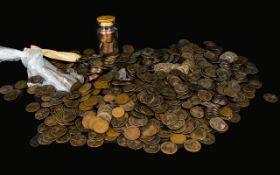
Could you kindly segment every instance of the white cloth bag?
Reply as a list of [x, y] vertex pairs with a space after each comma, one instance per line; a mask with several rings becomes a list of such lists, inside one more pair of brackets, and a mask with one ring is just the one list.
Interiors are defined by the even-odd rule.
[[[74, 70], [70, 70], [68, 74], [63, 73], [53, 65], [43, 58], [43, 56], [40, 50], [38, 49], [34, 49], [26, 48], [22, 51], [14, 49], [1, 46], [0, 47], [0, 63], [3, 61], [17, 61], [21, 60], [23, 64], [27, 69], [28, 78], [29, 77], [30, 77], [38, 75], [44, 78], [44, 83], [43, 81], [42, 85], [53, 85], [57, 90], [61, 91], [65, 91], [69, 92], [71, 87], [75, 82], [80, 81], [82, 84], [85, 78], [81, 75], [77, 74]], [[32, 86], [32, 84], [28, 84], [28, 86]]]

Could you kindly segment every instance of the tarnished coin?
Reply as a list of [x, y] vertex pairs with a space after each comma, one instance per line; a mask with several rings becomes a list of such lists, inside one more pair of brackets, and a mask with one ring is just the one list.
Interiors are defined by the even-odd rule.
[[27, 112], [35, 112], [39, 110], [40, 108], [40, 103], [36, 102], [32, 102], [28, 104], [25, 109], [26, 109]]
[[189, 120], [185, 122], [185, 127], [186, 125], [185, 131], [184, 129], [183, 134], [188, 134], [192, 133], [195, 128], [194, 123], [192, 120]]
[[103, 132], [102, 134], [94, 132], [95, 131], [89, 131], [88, 134], [88, 139], [91, 140], [104, 140], [105, 136], [105, 135]]
[[53, 106], [54, 105], [50, 102], [42, 102], [41, 105], [41, 107], [45, 108], [49, 108]]
[[140, 136], [140, 130], [139, 128], [134, 126], [130, 126], [130, 127], [125, 128], [123, 132], [124, 137], [129, 140], [135, 140], [139, 138]]
[[202, 78], [204, 79], [200, 79], [198, 82], [198, 84], [202, 87], [206, 89], [211, 89], [213, 87], [214, 81], [210, 78]]
[[77, 91], [82, 85], [80, 81], [75, 81], [77, 82], [73, 83], [70, 89], [70, 92]]
[[123, 91], [127, 93], [132, 91], [136, 90], [137, 86], [136, 84], [130, 84], [128, 85], [127, 85], [123, 87]]
[[127, 147], [127, 139], [122, 135], [120, 135], [117, 139], [117, 144], [122, 147]]
[[116, 96], [112, 94], [107, 94], [103, 96], [103, 100], [108, 103], [112, 103], [114, 100]]
[[209, 121], [210, 126], [215, 130], [219, 132], [225, 132], [227, 131], [229, 127], [227, 123], [222, 119], [219, 117], [214, 117], [216, 118], [211, 118]]
[[6, 94], [12, 90], [13, 88], [13, 86], [9, 85], [4, 85], [0, 87], [0, 93], [4, 95], [5, 94]]
[[16, 89], [23, 89], [27, 87], [27, 81], [26, 80], [22, 80], [17, 82], [16, 82], [14, 86], [15, 86]]
[[57, 138], [61, 137], [66, 134], [68, 130], [67, 129], [65, 126], [57, 125], [50, 128], [50, 134], [55, 137]]
[[143, 145], [143, 150], [147, 153], [153, 153], [151, 154], [158, 153], [161, 149], [161, 148], [159, 144], [154, 144], [152, 145], [146, 144]]
[[92, 86], [92, 84], [90, 83], [87, 83], [83, 84], [79, 89], [80, 94], [81, 93], [85, 93], [85, 92], [89, 91]]
[[81, 95], [82, 94], [78, 91], [73, 91], [66, 96], [66, 98], [67, 96], [69, 100], [71, 100], [78, 99]]
[[45, 85], [41, 87], [40, 86], [41, 94], [44, 95], [49, 95], [55, 92], [56, 89], [55, 88], [53, 85]]
[[86, 136], [82, 134], [77, 134], [72, 136], [71, 136], [70, 140], [70, 144], [73, 146], [77, 147], [82, 146], [86, 144], [87, 140]]
[[162, 115], [161, 114], [161, 119], [162, 123], [168, 126], [169, 125], [175, 124], [179, 119], [179, 116], [174, 113], [170, 112], [169, 112], [167, 113], [166, 113]]
[[65, 109], [62, 114], [61, 117], [61, 119], [64, 120], [62, 121], [67, 123], [73, 121], [77, 116], [75, 110], [71, 108], [67, 109]]
[[203, 140], [207, 135], [207, 130], [205, 128], [201, 127], [198, 127], [195, 129], [194, 130], [190, 135], [192, 139], [199, 140]]
[[204, 111], [202, 107], [200, 106], [195, 106], [190, 109], [190, 113], [193, 117], [198, 118], [203, 118], [204, 116]]
[[94, 83], [94, 87], [97, 89], [105, 89], [109, 88], [110, 84], [108, 81], [106, 81], [96, 80]]
[[75, 125], [79, 131], [80, 130], [82, 132], [88, 132], [88, 129], [83, 126], [82, 121], [82, 117], [81, 119], [80, 117], [76, 119], [74, 123], [75, 123]]
[[176, 144], [171, 142], [170, 142], [166, 141], [168, 142], [163, 142], [161, 145], [161, 152], [163, 152], [165, 154], [175, 154], [177, 152], [178, 148]]
[[52, 97], [51, 96], [43, 95], [41, 98], [42, 101], [46, 102], [50, 102], [52, 99]]
[[263, 96], [264, 100], [270, 103], [274, 103], [278, 102], [278, 98], [275, 94], [269, 93], [265, 93]]
[[184, 144], [184, 147], [187, 151], [195, 153], [193, 152], [199, 152], [201, 150], [201, 146], [200, 142], [197, 142], [199, 141], [192, 139], [188, 139], [190, 140], [186, 140]]
[[134, 47], [131, 45], [125, 44], [127, 45], [123, 45], [122, 47], [123, 53], [128, 54], [132, 54], [134, 51]]
[[56, 115], [50, 115], [44, 119], [44, 124], [46, 124], [48, 126], [54, 126], [58, 124], [56, 117]]
[[92, 96], [90, 97], [82, 103], [86, 106], [93, 106], [97, 104], [98, 102], [98, 97], [96, 96]]
[[69, 134], [74, 135], [81, 134], [81, 131], [74, 125], [72, 125], [68, 127], [68, 130]]
[[41, 76], [37, 75], [38, 76], [33, 76], [28, 79], [28, 82], [35, 84], [39, 83], [40, 85], [44, 80]]
[[115, 102], [120, 105], [126, 104], [129, 100], [129, 96], [125, 93], [124, 93], [117, 95], [115, 98]]
[[89, 147], [96, 148], [102, 146], [104, 144], [104, 140], [103, 139], [97, 140], [89, 139], [87, 140], [87, 144]]
[[182, 107], [185, 109], [189, 109], [193, 107], [194, 105], [190, 99], [187, 100], [182, 103]]
[[204, 90], [199, 90], [197, 94], [200, 100], [205, 101], [210, 101], [212, 99], [213, 95], [210, 91]]
[[68, 100], [64, 101], [65, 106], [70, 108], [74, 108], [79, 106], [79, 101], [77, 100]]
[[221, 117], [222, 118], [226, 120], [230, 120], [233, 116], [233, 112], [231, 108], [229, 106], [225, 106], [219, 109], [219, 113]]
[[131, 116], [128, 118], [128, 123], [131, 125], [138, 126], [136, 127], [145, 126], [148, 122], [148, 118], [146, 117], [142, 118], [138, 118]]
[[214, 144], [216, 139], [214, 135], [215, 134], [209, 133], [208, 133], [206, 137], [199, 141], [201, 142], [201, 143], [206, 145], [210, 145]]
[[79, 102], [83, 102], [89, 98], [89, 96], [90, 98], [92, 94], [88, 94], [86, 95], [85, 95], [78, 99]]
[[231, 63], [232, 63], [238, 60], [238, 55], [235, 53], [231, 51], [228, 51], [224, 52], [224, 53], [219, 56], [221, 57], [219, 57], [221, 61], [225, 61]]
[[56, 139], [56, 143], [62, 144], [66, 143], [70, 141], [71, 135], [68, 133], [66, 133], [66, 134]]
[[49, 130], [50, 127], [43, 123], [39, 124], [37, 127], [37, 131], [38, 133], [42, 133], [48, 130]]
[[240, 114], [239, 114], [235, 112], [234, 111], [233, 116], [229, 121], [233, 123], [237, 123], [240, 122], [241, 118]]
[[144, 137], [144, 138], [153, 136], [159, 132], [160, 128], [160, 123], [159, 121], [155, 119], [151, 119], [151, 121], [150, 119], [146, 126], [142, 127], [142, 137]]
[[135, 106], [135, 102], [132, 100], [129, 101], [125, 104], [124, 105], [120, 105], [120, 107], [121, 107], [126, 111], [132, 111], [133, 110]]
[[263, 86], [262, 83], [261, 81], [260, 83], [260, 81], [256, 79], [251, 79], [253, 80], [249, 80], [248, 84], [252, 86], [257, 89], [259, 89]]
[[128, 147], [133, 150], [139, 150], [143, 148], [143, 143], [139, 140], [127, 140], [127, 147]]
[[15, 100], [21, 95], [21, 91], [16, 89], [13, 89], [9, 91], [5, 94], [4, 95], [4, 100], [7, 101], [11, 101]]
[[175, 123], [170, 125], [167, 125], [168, 128], [174, 131], [174, 130], [178, 130], [183, 127], [184, 127], [185, 123], [185, 122], [184, 118], [183, 120], [179, 120]]
[[37, 86], [33, 85], [35, 86], [32, 86], [27, 89], [27, 93], [30, 94], [35, 94], [37, 90]]
[[146, 137], [142, 137], [142, 136], [138, 139], [140, 140], [145, 144], [151, 145], [158, 144], [162, 141], [159, 135], [152, 135], [154, 136]]
[[127, 123], [127, 118], [125, 117], [117, 118], [113, 117], [110, 123], [111, 123], [111, 124], [114, 128], [114, 129], [118, 128], [122, 131], [123, 130], [122, 127], [124, 127]]
[[40, 143], [39, 145], [38, 140], [39, 134], [37, 134], [31, 138], [29, 142], [30, 146], [35, 147], [33, 148], [40, 146]]
[[79, 104], [79, 109], [83, 111], [88, 111], [93, 109], [93, 106], [87, 106], [83, 103], [85, 102], [83, 102]]
[[50, 113], [50, 112], [49, 108], [43, 108], [39, 109], [35, 114], [35, 118], [38, 120], [41, 120], [46, 118]]

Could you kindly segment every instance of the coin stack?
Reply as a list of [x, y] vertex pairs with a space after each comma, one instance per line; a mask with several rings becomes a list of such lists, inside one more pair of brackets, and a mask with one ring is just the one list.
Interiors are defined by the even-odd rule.
[[[57, 67], [63, 71], [73, 69], [86, 78], [84, 84], [74, 84], [70, 93], [58, 91], [51, 85], [42, 85], [43, 79], [38, 76], [30, 77], [28, 81], [19, 81], [14, 85], [5, 85], [0, 88], [0, 93], [4, 95], [4, 101], [16, 100], [25, 88], [27, 93], [35, 96], [36, 102], [29, 103], [26, 107], [26, 111], [34, 113], [35, 119], [41, 121], [37, 129], [38, 134], [32, 138], [30, 142], [32, 146], [69, 143], [76, 147], [87, 145], [92, 148], [100, 147], [107, 142], [113, 142], [122, 147], [127, 147], [133, 150], [142, 150], [147, 153], [154, 153], [175, 154], [180, 147], [191, 153], [200, 151], [203, 145], [212, 145], [215, 141], [215, 134], [229, 131], [229, 124], [239, 122], [241, 118], [239, 112], [243, 108], [248, 107], [255, 96], [256, 90], [262, 87], [262, 83], [252, 75], [259, 73], [257, 67], [244, 56], [240, 56], [231, 51], [223, 51], [222, 47], [211, 41], [205, 41], [202, 47], [183, 38], [177, 44], [172, 44], [169, 48], [161, 49], [146, 48], [136, 51], [132, 45], [123, 45], [121, 53], [108, 56], [104, 55], [96, 55], [92, 49], [86, 49], [80, 62], [67, 64], [59, 61], [50, 61]], [[178, 68], [170, 71], [155, 71], [154, 66], [159, 63], [181, 64], [186, 62], [191, 70], [187, 73]], [[275, 94], [267, 93], [262, 98], [271, 103], [275, 103], [279, 100]], [[35, 85], [27, 88], [27, 82]]]

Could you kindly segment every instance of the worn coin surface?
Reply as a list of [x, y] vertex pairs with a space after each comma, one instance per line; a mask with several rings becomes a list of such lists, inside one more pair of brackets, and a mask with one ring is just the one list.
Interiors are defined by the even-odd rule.
[[28, 104], [25, 109], [26, 109], [27, 112], [35, 112], [39, 110], [40, 108], [40, 103], [36, 102], [32, 102]]
[[139, 128], [134, 126], [130, 126], [130, 127], [125, 128], [123, 132], [124, 137], [129, 140], [135, 140], [139, 138], [141, 133], [140, 134], [140, 130]]
[[178, 148], [176, 144], [171, 142], [167, 142], [169, 141], [162, 143], [161, 146], [161, 152], [163, 152], [165, 154], [175, 154], [177, 152]]
[[126, 104], [129, 100], [129, 96], [125, 93], [124, 93], [117, 95], [115, 98], [115, 102], [120, 105]]
[[209, 121], [210, 126], [217, 131], [222, 132], [223, 132], [227, 131], [229, 127], [227, 123], [222, 119], [219, 117], [214, 117], [216, 118], [211, 118]]
[[23, 80], [16, 82], [14, 86], [16, 89], [23, 89], [27, 87], [27, 81], [26, 80]]
[[13, 89], [13, 86], [11, 85], [4, 85], [0, 87], [0, 93], [2, 94], [6, 94]]
[[264, 100], [270, 103], [274, 103], [278, 102], [278, 96], [274, 95], [276, 94], [269, 93], [267, 93], [263, 95]]
[[5, 94], [4, 95], [4, 100], [7, 101], [11, 101], [15, 100], [21, 95], [21, 91], [17, 89], [13, 89], [9, 91]]
[[198, 140], [188, 139], [190, 140], [186, 140], [184, 144], [184, 147], [187, 151], [195, 153], [193, 152], [197, 152], [201, 150], [201, 146], [200, 142], [196, 141]]

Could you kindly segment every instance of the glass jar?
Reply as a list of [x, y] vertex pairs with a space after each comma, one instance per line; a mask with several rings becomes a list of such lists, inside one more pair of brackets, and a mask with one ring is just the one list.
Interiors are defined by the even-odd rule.
[[118, 32], [116, 27], [115, 26], [115, 17], [113, 16], [101, 16], [97, 18], [97, 20], [99, 24], [99, 26], [97, 30], [97, 33], [99, 41], [99, 50], [100, 54], [106, 54], [104, 55], [115, 53], [119, 52], [118, 51], [118, 47], [117, 42]]

